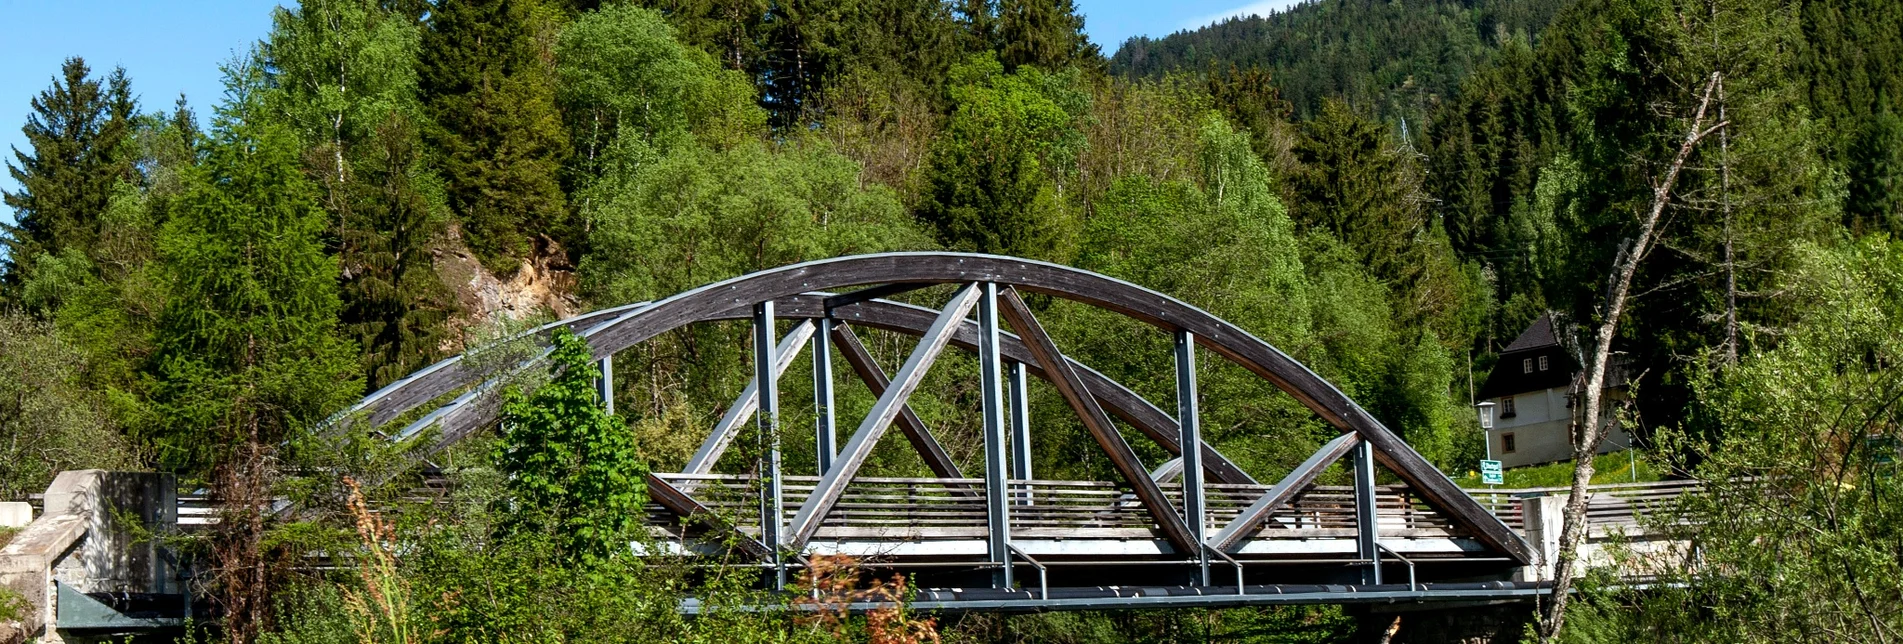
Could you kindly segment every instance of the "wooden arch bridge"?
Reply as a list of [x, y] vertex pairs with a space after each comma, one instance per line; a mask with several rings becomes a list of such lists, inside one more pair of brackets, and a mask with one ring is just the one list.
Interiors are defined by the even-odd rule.
[[[544, 326], [531, 335], [565, 326], [586, 339], [603, 368], [603, 402], [613, 409], [612, 356], [677, 328], [707, 322], [751, 320], [753, 377], [681, 471], [649, 475], [649, 525], [660, 550], [701, 554], [738, 546], [780, 588], [809, 555], [852, 554], [869, 566], [905, 569], [920, 588], [918, 600], [939, 608], [1004, 609], [1199, 604], [1499, 599], [1537, 594], [1539, 585], [1509, 580], [1538, 557], [1527, 541], [1338, 389], [1267, 342], [1191, 305], [1143, 287], [1075, 268], [1011, 257], [954, 253], [887, 253], [814, 261], [737, 277], [659, 300], [596, 311]], [[1197, 346], [1274, 384], [1342, 433], [1275, 481], [1259, 482], [1199, 437]], [[1035, 293], [1091, 305], [1149, 325], [1174, 339], [1176, 399], [1158, 405], [1064, 353], [1025, 303], [1022, 293]], [[456, 397], [389, 435], [392, 440], [430, 440], [429, 454], [491, 424], [499, 405], [492, 393], [507, 377], [481, 370], [458, 356], [425, 368], [366, 397], [347, 414], [380, 427], [431, 402]], [[963, 472], [907, 403], [928, 370], [949, 346], [977, 354], [984, 445], [982, 471]], [[1027, 376], [1048, 381], [1115, 468], [1116, 481], [1045, 480], [1032, 473]], [[817, 472], [785, 472], [780, 450], [781, 377], [796, 354], [811, 348]], [[933, 472], [930, 478], [877, 478], [858, 475], [875, 445], [895, 426]], [[896, 373], [886, 374], [853, 330], [859, 326], [916, 336], [919, 341]], [[856, 425], [836, 415], [837, 356], [877, 400]], [[756, 464], [745, 474], [716, 474], [713, 467], [738, 436], [750, 431], [761, 447]], [[1117, 425], [1120, 420], [1176, 458], [1154, 466], [1141, 462]], [[957, 292], [937, 310], [886, 299], [901, 293], [949, 283]], [[1353, 486], [1316, 486], [1323, 469], [1346, 459], [1353, 471]], [[1376, 468], [1385, 468], [1398, 484], [1376, 485]]]

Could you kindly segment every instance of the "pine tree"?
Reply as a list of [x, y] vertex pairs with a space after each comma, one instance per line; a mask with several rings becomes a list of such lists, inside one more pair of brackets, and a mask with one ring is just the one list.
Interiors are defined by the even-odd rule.
[[1088, 98], [1074, 90], [1075, 77], [1047, 74], [1031, 66], [1007, 75], [996, 59], [986, 53], [954, 69], [953, 112], [935, 144], [928, 172], [929, 190], [919, 218], [935, 228], [941, 242], [959, 250], [1061, 260], [1074, 240], [1077, 224], [1067, 209], [1056, 182], [1067, 178], [1082, 140], [1077, 124]]
[[116, 69], [102, 81], [90, 77], [90, 69], [81, 58], [67, 58], [52, 87], [35, 97], [24, 131], [32, 152], [13, 150], [18, 165], [8, 162], [8, 170], [22, 190], [4, 193], [4, 203], [16, 210], [16, 223], [3, 226], [7, 256], [0, 268], [5, 284], [17, 288], [32, 265], [42, 254], [57, 255], [68, 248], [89, 254], [98, 233], [98, 221], [121, 182], [137, 184], [139, 176], [130, 142], [137, 110], [124, 69]]
[[1887, 97], [1881, 97], [1881, 110], [1871, 117], [1850, 150], [1848, 194], [1845, 205], [1848, 224], [1853, 233], [1886, 231], [1894, 235], [1903, 234], [1903, 119], [1897, 116]]
[[159, 251], [172, 296], [160, 317], [153, 363], [155, 422], [146, 434], [160, 467], [211, 484], [226, 508], [212, 546], [213, 581], [224, 611], [227, 636], [234, 642], [251, 642], [268, 624], [272, 581], [265, 566], [266, 523], [281, 446], [301, 444], [314, 424], [342, 407], [360, 391], [348, 345], [337, 337], [337, 262], [326, 256], [320, 236], [325, 222], [314, 186], [303, 176], [296, 136], [264, 115], [265, 79], [254, 63], [240, 62], [227, 68], [227, 101], [219, 110], [201, 162], [185, 171], [183, 193], [171, 202], [171, 216], [160, 237]]
[[1085, 31], [1084, 17], [1077, 13], [1073, 0], [1000, 0], [998, 4], [997, 27], [1001, 45], [998, 53], [1008, 72], [1024, 65], [1032, 65], [1051, 70], [1060, 70], [1074, 66], [1089, 69], [1100, 69], [1103, 65], [1101, 53], [1096, 45], [1090, 42]]
[[358, 341], [367, 390], [375, 390], [436, 360], [443, 352], [449, 319], [456, 310], [456, 303], [434, 268], [431, 248], [443, 229], [440, 184], [422, 165], [417, 129], [407, 115], [393, 111], [364, 148], [357, 149], [339, 257], [343, 265], [341, 322], [347, 335]]
[[440, 157], [437, 165], [446, 184], [448, 204], [461, 223], [469, 247], [490, 271], [512, 275], [529, 252], [533, 236], [542, 235], [569, 242], [569, 218], [558, 176], [569, 149], [554, 97], [553, 71], [536, 36], [543, 19], [529, 0], [446, 0], [434, 6], [422, 44], [420, 84], [427, 115], [434, 125], [429, 137]]

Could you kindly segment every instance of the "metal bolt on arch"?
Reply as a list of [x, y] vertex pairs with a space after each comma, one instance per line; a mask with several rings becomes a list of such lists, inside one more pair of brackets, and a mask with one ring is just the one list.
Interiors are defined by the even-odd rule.
[[[754, 375], [680, 472], [650, 474], [651, 528], [661, 546], [675, 553], [709, 552], [732, 542], [773, 572], [770, 583], [780, 588], [807, 554], [853, 554], [871, 566], [905, 569], [919, 586], [918, 605], [936, 609], [1017, 610], [1150, 606], [1500, 599], [1537, 594], [1535, 585], [1505, 581], [1535, 558], [1530, 545], [1337, 388], [1266, 341], [1180, 300], [1104, 275], [1040, 261], [989, 255], [927, 252], [861, 255], [808, 262], [736, 277], [658, 300], [595, 311], [531, 330], [531, 337], [564, 326], [585, 338], [606, 367], [615, 354], [683, 326], [720, 321], [751, 321]], [[1230, 361], [1291, 396], [1342, 433], [1272, 484], [1262, 485], [1199, 436], [1197, 353]], [[1149, 325], [1173, 339], [1176, 392], [1173, 414], [1063, 352], [1022, 299], [1028, 292], [1086, 304]], [[500, 380], [458, 356], [430, 366], [371, 394], [346, 413], [377, 427], [452, 393], [458, 396], [390, 435], [393, 441], [429, 436], [431, 453], [492, 424], [499, 403], [489, 393]], [[935, 361], [951, 347], [978, 356], [984, 471], [965, 474], [907, 402]], [[1031, 376], [1049, 383], [1120, 476], [1113, 482], [1036, 480], [1030, 466], [1033, 438], [1026, 392]], [[781, 471], [780, 376], [811, 346], [818, 471], [797, 475]], [[935, 476], [908, 480], [858, 476], [875, 445], [895, 426]], [[861, 328], [917, 336], [918, 342], [897, 372], [886, 374], [854, 330]], [[857, 425], [837, 416], [835, 356], [877, 399]], [[715, 474], [715, 465], [750, 423], [763, 448], [752, 474]], [[938, 311], [886, 298], [935, 285], [954, 285], [956, 293]], [[1147, 468], [1117, 426], [1119, 420], [1176, 458]], [[1344, 458], [1352, 465], [1354, 485], [1334, 488], [1314, 484], [1325, 469]], [[1376, 486], [1376, 467], [1388, 470], [1399, 485]], [[612, 382], [603, 382], [604, 403], [612, 405]]]

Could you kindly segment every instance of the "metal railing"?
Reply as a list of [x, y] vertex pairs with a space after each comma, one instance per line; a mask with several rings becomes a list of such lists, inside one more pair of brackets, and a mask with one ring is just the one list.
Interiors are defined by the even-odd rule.
[[1048, 572], [1047, 567], [1014, 545], [1007, 543], [1007, 548], [1010, 553], [1024, 560], [1037, 570], [1040, 578], [1039, 591], [1039, 600], [1049, 600], [1048, 589]]

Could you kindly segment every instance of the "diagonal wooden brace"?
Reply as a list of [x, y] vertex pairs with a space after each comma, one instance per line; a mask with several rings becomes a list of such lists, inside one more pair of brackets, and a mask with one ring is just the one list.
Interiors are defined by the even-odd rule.
[[720, 518], [718, 514], [688, 494], [650, 472], [646, 478], [649, 497], [660, 505], [684, 519], [699, 521], [719, 531], [727, 532], [736, 539], [740, 548], [749, 554], [765, 560], [773, 554], [772, 550], [758, 540], [740, 531]]
[[1245, 509], [1209, 541], [1213, 549], [1226, 552], [1249, 535], [1254, 534], [1273, 513], [1280, 509], [1306, 488], [1329, 466], [1351, 451], [1361, 442], [1357, 434], [1351, 432], [1340, 435], [1326, 444], [1293, 470], [1255, 502]]
[[[964, 478], [956, 464], [913, 410], [907, 405], [901, 405], [896, 422], [901, 431], [935, 475], [941, 478]], [[853, 370], [865, 383], [874, 396], [883, 396], [890, 386], [889, 378], [850, 327], [842, 321], [833, 325], [832, 338]]]
[[907, 400], [920, 384], [930, 367], [949, 344], [956, 329], [978, 303], [980, 291], [973, 283], [960, 290], [935, 320], [894, 378], [891, 386], [877, 400], [830, 469], [825, 472], [797, 513], [783, 538], [782, 545], [796, 552], [800, 551], [818, 529], [822, 519], [827, 515], [870, 454], [878, 440], [899, 415]]
[[1201, 541], [1192, 535], [1182, 517], [1165, 496], [1107, 414], [1013, 288], [1006, 288], [1000, 294], [1001, 312], [1020, 337], [1055, 387], [1071, 406], [1150, 514], [1174, 548], [1185, 556], [1198, 557], [1201, 552]]

